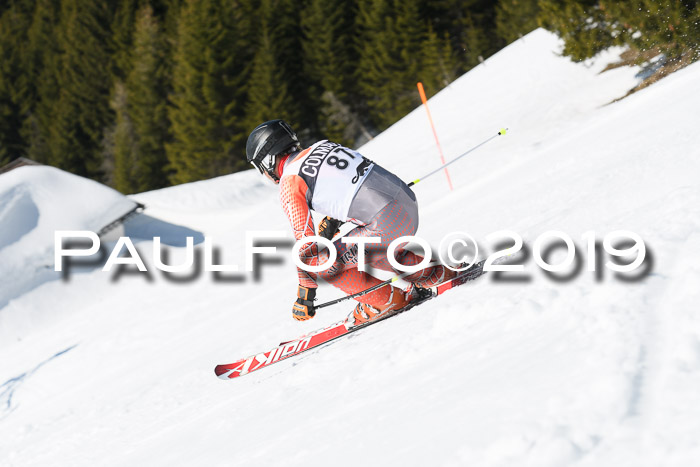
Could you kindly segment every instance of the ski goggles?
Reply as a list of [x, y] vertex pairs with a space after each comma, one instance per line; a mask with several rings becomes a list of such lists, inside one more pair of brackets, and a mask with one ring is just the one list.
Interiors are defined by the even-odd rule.
[[250, 161], [258, 170], [262, 175], [267, 175], [277, 182], [279, 180], [275, 173], [276, 165], [277, 161], [277, 157], [273, 155], [268, 154], [259, 160]]

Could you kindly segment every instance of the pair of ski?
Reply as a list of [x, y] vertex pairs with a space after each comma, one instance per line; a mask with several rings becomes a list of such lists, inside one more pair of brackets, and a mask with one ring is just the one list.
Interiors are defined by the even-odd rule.
[[387, 313], [375, 320], [357, 325], [352, 324], [352, 319], [347, 318], [332, 325], [305, 335], [294, 340], [283, 342], [278, 346], [265, 352], [247, 357], [229, 364], [223, 364], [215, 366], [215, 373], [219, 378], [227, 380], [239, 377], [266, 367], [272, 364], [318, 347], [406, 311], [453, 288], [475, 279], [484, 274], [483, 267], [483, 260], [461, 273], [451, 280], [426, 290], [430, 292], [412, 302], [402, 309]]

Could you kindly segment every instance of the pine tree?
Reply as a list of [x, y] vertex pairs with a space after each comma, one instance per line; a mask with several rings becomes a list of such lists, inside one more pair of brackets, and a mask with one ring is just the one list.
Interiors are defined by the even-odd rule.
[[263, 23], [260, 40], [260, 44], [253, 61], [248, 96], [248, 101], [246, 105], [246, 117], [247, 127], [252, 129], [260, 123], [269, 120], [280, 118], [294, 124], [292, 113], [294, 106], [287, 90], [287, 86], [283, 78], [283, 72], [277, 65], [267, 24]]
[[104, 132], [111, 118], [109, 106], [110, 84], [109, 66], [111, 53], [109, 29], [110, 13], [106, 5], [98, 0], [63, 0], [58, 41], [62, 51], [60, 70], [58, 74], [59, 96], [54, 109], [48, 144], [51, 149], [50, 163], [79, 175], [99, 179], [103, 177], [102, 143]]
[[395, 109], [394, 122], [411, 111], [421, 103], [417, 90], [416, 84], [424, 73], [422, 49], [421, 45], [424, 41], [426, 32], [426, 26], [419, 14], [418, 0], [394, 0], [394, 9], [396, 16], [395, 30], [396, 44], [396, 55], [399, 59], [394, 64], [393, 79], [397, 86], [395, 99]]
[[49, 163], [51, 151], [48, 143], [51, 125], [53, 121], [53, 109], [59, 95], [58, 78], [60, 59], [60, 51], [57, 45], [57, 37], [56, 32], [59, 16], [59, 9], [53, 0], [37, 0], [32, 22], [28, 32], [27, 45], [27, 51], [24, 57], [26, 61], [22, 67], [28, 86], [27, 93], [23, 98], [23, 118], [21, 133], [27, 144], [25, 156], [42, 163]]
[[163, 26], [163, 31], [170, 49], [176, 41], [180, 11], [185, 0], [161, 0], [151, 2], [157, 16], [161, 19]]
[[359, 86], [367, 103], [373, 122], [379, 130], [384, 129], [421, 103], [415, 85], [420, 79], [420, 71], [423, 57], [421, 45], [427, 32], [425, 24], [420, 17], [417, 2], [412, 0], [403, 2], [384, 0], [368, 0], [361, 3], [358, 18], [358, 27], [362, 40], [360, 45], [361, 55], [357, 69]]
[[377, 129], [381, 130], [393, 123], [396, 117], [394, 111], [396, 100], [396, 89], [399, 83], [392, 83], [396, 66], [396, 49], [392, 46], [396, 44], [395, 23], [394, 13], [388, 0], [361, 0], [359, 4], [357, 23], [360, 57], [357, 69], [358, 86], [369, 112], [369, 116], [373, 124]]
[[[659, 52], [664, 54], [667, 61], [680, 60], [683, 56], [688, 62], [700, 59], [700, 9], [695, 1], [684, 1], [633, 0], [626, 5], [621, 5], [616, 2], [600, 2], [599, 8], [607, 21], [605, 25], [617, 44], [625, 44], [641, 52]], [[642, 63], [649, 58], [644, 53], [640, 53], [638, 62]]]
[[304, 73], [307, 79], [307, 93], [318, 113], [318, 123], [321, 136], [350, 146], [362, 130], [357, 113], [350, 108], [355, 93], [353, 72], [354, 52], [352, 44], [354, 13], [350, 0], [313, 0], [302, 14], [302, 23], [304, 59]]
[[263, 0], [256, 11], [256, 16], [258, 20], [255, 24], [256, 31], [254, 45], [254, 54], [251, 64], [250, 74], [247, 78], [248, 89], [245, 110], [245, 128], [250, 130], [262, 122], [277, 118], [281, 118], [287, 121], [299, 131], [300, 127], [299, 117], [301, 112], [290, 91], [290, 82], [288, 74], [294, 74], [289, 69], [289, 49], [284, 44], [290, 39], [283, 34], [296, 33], [296, 29], [292, 31], [288, 31], [288, 26], [280, 27], [280, 21], [284, 15], [280, 8], [286, 5], [278, 0]]
[[464, 73], [501, 48], [506, 42], [496, 34], [495, 22], [497, 1], [489, 0], [442, 0], [438, 2], [425, 2], [421, 9], [421, 15], [428, 19], [438, 37], [449, 37], [458, 75]]
[[629, 46], [638, 56], [638, 63], [644, 62], [658, 53], [663, 53], [669, 62], [689, 63], [700, 58], [700, 14], [697, 1], [663, 0], [634, 0], [624, 3], [609, 1], [581, 0], [540, 0], [540, 9], [539, 22], [545, 27], [557, 33], [564, 41], [563, 54], [577, 61], [584, 60], [613, 45]]
[[120, 81], [116, 81], [114, 87], [110, 104], [115, 116], [114, 127], [106, 134], [105, 156], [111, 169], [106, 181], [115, 188], [125, 194], [143, 191], [139, 189], [138, 179], [139, 175], [137, 136], [128, 109], [128, 97], [126, 86]]
[[138, 11], [134, 30], [133, 47], [129, 61], [131, 68], [124, 86], [117, 82], [112, 103], [116, 116], [115, 128], [113, 133], [114, 147], [114, 184], [117, 189], [126, 193], [140, 192], [164, 187], [168, 185], [168, 179], [166, 171], [168, 163], [165, 148], [168, 132], [168, 126], [166, 101], [168, 89], [168, 76], [165, 64], [166, 56], [166, 46], [157, 20], [153, 14], [153, 9], [147, 4]]
[[617, 43], [608, 26], [604, 11], [599, 8], [597, 0], [541, 0], [539, 4], [541, 11], [539, 20], [543, 26], [559, 35], [564, 41], [563, 55], [569, 56], [574, 60], [579, 61], [593, 56], [599, 52]]
[[538, 0], [499, 0], [496, 10], [496, 32], [505, 42], [510, 43], [525, 35], [538, 27], [538, 23], [537, 18], [540, 10], [538, 4]]
[[242, 97], [240, 80], [244, 71], [236, 35], [235, 21], [236, 17], [235, 6], [224, 0], [189, 0], [181, 7], [176, 49], [174, 54], [173, 89], [168, 115], [171, 123], [173, 141], [165, 146], [172, 171], [171, 183], [184, 183], [225, 174], [245, 166], [245, 159], [240, 156], [243, 152], [244, 138], [239, 119]]
[[[309, 99], [307, 88], [307, 79], [304, 73], [304, 57], [302, 41], [301, 20], [301, 14], [308, 0], [272, 0], [270, 2], [271, 9], [267, 19], [267, 26], [271, 41], [271, 47], [277, 64], [281, 72], [281, 78], [284, 82], [292, 104], [294, 104], [285, 110], [290, 121], [303, 137], [308, 132], [315, 132], [317, 127], [317, 109], [313, 104], [313, 100]], [[263, 0], [260, 4], [265, 5], [269, 0]]]
[[33, 1], [14, 1], [5, 7], [0, 18], [0, 166], [25, 153], [26, 143], [20, 134], [23, 106], [23, 99], [29, 92], [26, 88], [30, 83], [23, 81], [22, 66], [27, 34], [31, 21]]
[[169, 78], [166, 63], [166, 46], [157, 21], [150, 6], [146, 6], [139, 11], [135, 28], [134, 45], [132, 61], [133, 66], [127, 80], [127, 87], [129, 95], [128, 107], [130, 116], [136, 128], [138, 143], [138, 161], [139, 173], [137, 190], [142, 191], [165, 187], [168, 183], [166, 170], [167, 158], [165, 151], [165, 144], [168, 137], [168, 126], [166, 99], [169, 88]]
[[138, 8], [139, 0], [121, 0], [118, 5], [111, 25], [112, 35], [112, 40], [114, 44], [113, 69], [114, 76], [118, 79], [124, 81], [131, 68], [131, 52], [136, 20], [136, 12]]
[[430, 24], [421, 45], [421, 56], [420, 79], [424, 86], [427, 96], [430, 97], [454, 80], [456, 67], [449, 43], [449, 38], [440, 39], [434, 31]]

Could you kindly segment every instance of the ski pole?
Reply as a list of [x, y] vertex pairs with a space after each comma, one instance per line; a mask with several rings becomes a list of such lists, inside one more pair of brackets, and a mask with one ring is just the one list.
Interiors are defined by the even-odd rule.
[[484, 141], [471, 148], [447, 163], [435, 169], [426, 175], [411, 182], [406, 185], [409, 187], [411, 187], [431, 176], [439, 171], [444, 168], [448, 166], [470, 153], [492, 140], [498, 136], [506, 134], [508, 128], [501, 128], [497, 134], [492, 136]]
[[442, 169], [447, 167], [461, 158], [472, 152], [495, 138], [500, 135], [505, 135], [507, 131], [507, 128], [501, 128], [497, 134], [489, 138], [475, 146], [443, 165], [432, 171], [426, 175], [411, 182], [407, 184], [410, 187], [431, 176], [436, 173]]
[[[397, 281], [399, 279], [415, 273], [416, 271], [406, 272], [395, 276], [380, 283], [376, 285], [356, 293], [343, 297], [327, 302], [315, 306], [316, 309], [318, 309], [333, 305], [356, 297], [361, 296], [376, 290], [387, 285]], [[434, 266], [440, 264], [437, 262], [430, 262], [426, 267]]]

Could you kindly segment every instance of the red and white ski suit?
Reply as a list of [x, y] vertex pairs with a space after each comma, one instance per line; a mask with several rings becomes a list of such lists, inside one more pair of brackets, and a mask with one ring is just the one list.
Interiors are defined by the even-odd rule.
[[[355, 151], [329, 141], [321, 141], [302, 151], [291, 154], [283, 164], [280, 180], [280, 201], [292, 227], [296, 239], [315, 235], [311, 211], [343, 221], [349, 221], [359, 225], [350, 234], [354, 237], [381, 237], [381, 243], [365, 245], [365, 260], [367, 265], [377, 269], [395, 272], [386, 258], [386, 251], [390, 243], [401, 236], [414, 235], [418, 227], [418, 210], [415, 195], [400, 179]], [[343, 244], [340, 239], [334, 242], [337, 253], [336, 261], [330, 268], [315, 274], [298, 268], [299, 284], [306, 287], [316, 288], [318, 276], [348, 294], [355, 293], [380, 283], [379, 279], [357, 269], [357, 244]], [[305, 244], [300, 253], [301, 262], [313, 266], [324, 263], [329, 258], [327, 249], [319, 250], [315, 243]], [[356, 299], [376, 307], [386, 304], [390, 300], [391, 287], [384, 287]], [[397, 248], [395, 256], [398, 262], [405, 265], [414, 265], [423, 261], [422, 257], [402, 248]], [[429, 276], [434, 268], [428, 268], [408, 276], [406, 280], [413, 282]]]

